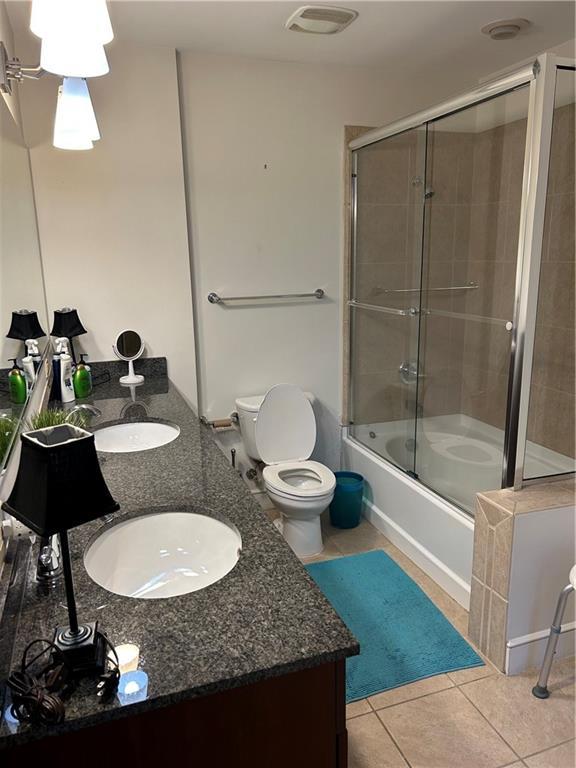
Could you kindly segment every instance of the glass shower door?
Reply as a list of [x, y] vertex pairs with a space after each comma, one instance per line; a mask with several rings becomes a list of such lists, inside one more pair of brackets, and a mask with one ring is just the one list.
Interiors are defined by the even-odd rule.
[[418, 341], [425, 169], [426, 127], [421, 127], [391, 137], [357, 150], [353, 155], [354, 187], [353, 204], [354, 208], [350, 314], [350, 369], [349, 418], [353, 437], [398, 467], [413, 473], [415, 468], [415, 439], [418, 380]]
[[528, 87], [523, 87], [429, 123], [427, 139], [426, 188], [419, 346], [420, 375], [415, 473], [424, 484], [472, 512], [476, 493], [501, 486], [507, 408], [521, 203], [528, 106]]

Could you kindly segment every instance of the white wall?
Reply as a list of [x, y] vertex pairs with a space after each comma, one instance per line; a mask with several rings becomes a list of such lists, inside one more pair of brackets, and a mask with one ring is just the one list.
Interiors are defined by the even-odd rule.
[[[442, 81], [422, 79], [406, 88], [400, 72], [386, 73], [360, 68], [312, 65], [185, 53], [180, 54], [181, 93], [187, 160], [186, 164], [195, 280], [196, 331], [199, 348], [200, 412], [211, 418], [225, 418], [234, 408], [234, 396], [260, 393], [277, 382], [294, 382], [318, 397], [319, 433], [316, 456], [333, 467], [338, 465], [341, 373], [341, 270], [343, 247], [343, 162], [344, 126], [348, 124], [378, 125], [415, 110], [464, 87], [455, 71]], [[329, 296], [325, 301], [226, 308], [208, 303], [206, 297], [211, 290], [227, 295], [310, 291], [321, 286]]]
[[79, 339], [79, 346], [94, 360], [111, 359], [113, 342], [119, 330], [135, 327], [147, 342], [147, 356], [166, 356], [172, 379], [193, 406], [196, 402], [194, 342], [175, 52], [168, 48], [112, 44], [108, 50], [111, 72], [104, 77], [90, 80], [90, 88], [102, 138], [90, 152], [57, 151], [51, 144], [58, 81], [52, 77], [20, 86], [26, 140], [30, 145], [49, 310], [74, 305], [89, 333]]
[[[509, 604], [506, 630], [507, 644], [507, 673], [515, 674], [530, 666], [539, 666], [542, 660], [557, 601], [562, 588], [569, 583], [569, 573], [575, 562], [575, 531], [576, 509], [572, 506], [530, 512], [516, 515], [515, 521], [508, 600]], [[558, 650], [558, 656], [569, 656], [574, 654], [575, 602], [572, 595], [568, 600], [562, 624], [564, 632]]]

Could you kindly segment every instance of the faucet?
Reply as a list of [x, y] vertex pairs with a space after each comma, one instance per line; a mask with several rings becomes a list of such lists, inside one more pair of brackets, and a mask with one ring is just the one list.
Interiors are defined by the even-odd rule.
[[54, 587], [63, 570], [61, 559], [60, 545], [58, 535], [41, 537], [40, 550], [37, 563], [36, 574], [37, 581], [45, 586]]
[[71, 409], [66, 417], [65, 422], [68, 423], [72, 416], [76, 415], [75, 414], [87, 412], [94, 416], [98, 417], [102, 415], [101, 410], [95, 406], [88, 404], [78, 404]]

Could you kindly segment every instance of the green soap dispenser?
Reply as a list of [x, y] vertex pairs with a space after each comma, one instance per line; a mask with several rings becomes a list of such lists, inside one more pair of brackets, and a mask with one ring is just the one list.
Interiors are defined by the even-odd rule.
[[73, 385], [76, 398], [84, 398], [89, 396], [92, 391], [92, 379], [90, 366], [85, 363], [84, 358], [87, 355], [83, 353], [80, 356], [80, 361], [77, 365], [73, 377]]
[[27, 399], [28, 387], [24, 372], [18, 365], [17, 358], [10, 358], [13, 362], [13, 366], [8, 375], [10, 400], [15, 404], [25, 404]]

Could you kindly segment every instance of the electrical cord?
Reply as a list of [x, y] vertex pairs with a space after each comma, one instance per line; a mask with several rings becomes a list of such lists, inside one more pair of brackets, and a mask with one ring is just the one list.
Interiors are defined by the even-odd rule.
[[[50, 640], [39, 638], [28, 644], [23, 652], [20, 668], [10, 674], [7, 680], [7, 686], [11, 692], [12, 698], [11, 715], [21, 723], [53, 725], [63, 722], [66, 711], [64, 701], [75, 688], [75, 683], [66, 662], [65, 656], [58, 647]], [[120, 676], [120, 667], [117, 652], [106, 634], [100, 630], [98, 633], [111, 653], [106, 655], [106, 664], [112, 666], [99, 676], [96, 688], [97, 696], [104, 701], [109, 700], [116, 692]], [[32, 674], [29, 670], [36, 662], [49, 652], [53, 652], [50, 659], [38, 672]], [[32, 648], [40, 644], [44, 646], [32, 659], [28, 658]]]
[[120, 677], [120, 665], [118, 655], [114, 646], [109, 639], [105, 632], [101, 630], [99, 632], [105, 643], [112, 653], [112, 659], [108, 653], [107, 660], [112, 662], [113, 666], [111, 670], [106, 671], [101, 675], [97, 684], [97, 696], [104, 700], [108, 700], [116, 693]]
[[[36, 724], [53, 725], [63, 721], [65, 714], [65, 707], [60, 692], [68, 680], [68, 671], [63, 659], [63, 655], [57, 646], [49, 640], [43, 639], [37, 639], [28, 644], [23, 653], [20, 669], [14, 672], [8, 677], [7, 685], [12, 695], [12, 702], [11, 713], [18, 721]], [[55, 653], [48, 664], [43, 667], [37, 675], [31, 674], [28, 670], [36, 661], [50, 651]], [[46, 646], [32, 659], [28, 661], [28, 655], [31, 648], [41, 642]]]

